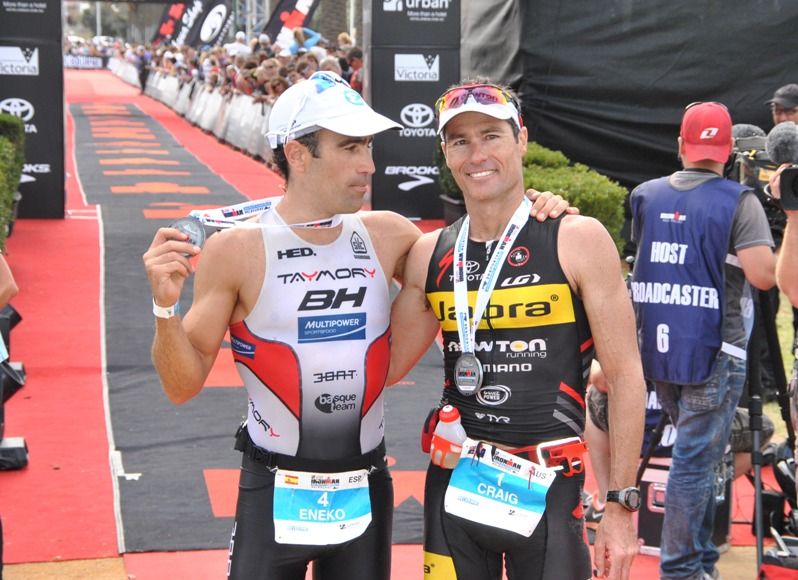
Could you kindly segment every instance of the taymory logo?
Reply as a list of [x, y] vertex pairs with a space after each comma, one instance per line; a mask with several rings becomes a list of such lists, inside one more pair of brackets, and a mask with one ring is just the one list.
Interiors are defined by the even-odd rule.
[[39, 76], [39, 55], [38, 48], [17, 47], [11, 46], [0, 47], [0, 75], [17, 76]]

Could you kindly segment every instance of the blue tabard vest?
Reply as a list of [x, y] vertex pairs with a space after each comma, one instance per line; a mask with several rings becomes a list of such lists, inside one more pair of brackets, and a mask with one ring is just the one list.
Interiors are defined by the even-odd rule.
[[650, 380], [688, 385], [705, 383], [709, 377], [716, 356], [722, 345], [721, 331], [724, 308], [724, 267], [727, 257], [734, 215], [741, 193], [749, 188], [722, 178], [712, 179], [693, 189], [680, 191], [670, 187], [667, 176], [641, 184], [633, 193], [630, 201], [638, 246], [631, 286], [631, 293], [637, 316], [638, 334], [645, 376]]

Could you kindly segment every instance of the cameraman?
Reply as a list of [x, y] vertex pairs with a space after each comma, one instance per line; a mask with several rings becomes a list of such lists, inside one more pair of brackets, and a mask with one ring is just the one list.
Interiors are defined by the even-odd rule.
[[[779, 288], [788, 298], [793, 307], [798, 307], [798, 210], [785, 210], [787, 221], [781, 248], [777, 259], [776, 272], [777, 283]], [[769, 179], [770, 194], [777, 199], [781, 199], [781, 176], [784, 170], [794, 166], [790, 164], [783, 164]], [[798, 395], [792, 391], [790, 405], [793, 428], [798, 427]], [[793, 379], [795, 379], [798, 368], [798, 362], [794, 363]], [[795, 456], [798, 458], [798, 451]]]
[[[785, 210], [787, 222], [781, 247], [777, 262], [777, 281], [779, 289], [786, 295], [793, 307], [798, 307], [798, 222], [798, 210]], [[783, 164], [769, 179], [770, 194], [776, 199], [781, 199], [781, 191], [780, 182], [782, 171], [793, 166], [789, 164]]]

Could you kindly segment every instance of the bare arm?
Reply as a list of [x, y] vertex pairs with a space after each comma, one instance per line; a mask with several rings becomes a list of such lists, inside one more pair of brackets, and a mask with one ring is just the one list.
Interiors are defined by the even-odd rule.
[[[168, 399], [177, 404], [184, 403], [200, 392], [213, 364], [237, 302], [241, 276], [246, 271], [240, 260], [246, 254], [242, 244], [242, 231], [231, 230], [209, 238], [198, 264], [194, 288], [194, 302], [183, 319], [177, 316], [167, 319], [156, 318], [156, 330], [152, 348], [152, 359]], [[198, 249], [182, 241], [184, 235], [174, 230], [165, 228], [158, 231], [150, 248], [144, 256], [145, 267], [151, 284], [155, 301], [162, 306], [168, 306], [177, 302], [182, 287], [192, 268], [190, 262], [180, 252], [198, 255]]]
[[[792, 210], [785, 210], [787, 222], [776, 266], [776, 276], [779, 289], [786, 294], [793, 307], [798, 307], [798, 222], [798, 211]], [[769, 179], [770, 191], [774, 198], [780, 199], [780, 183], [782, 171], [793, 165], [784, 163]]]
[[391, 362], [386, 383], [388, 385], [394, 384], [406, 375], [423, 355], [434, 339], [439, 329], [439, 322], [433, 313], [427, 300], [425, 290], [427, 269], [439, 232], [434, 232], [423, 236], [415, 243], [406, 260], [404, 271], [404, 284], [392, 306], [391, 317], [392, 340], [391, 351]]
[[0, 308], [4, 307], [18, 292], [18, 287], [11, 271], [4, 257], [0, 253]]
[[[584, 302], [594, 340], [597, 357], [606, 376], [610, 417], [623, 417], [622, 421], [611, 421], [610, 436], [611, 459], [609, 489], [615, 490], [634, 485], [643, 432], [645, 409], [645, 386], [637, 342], [633, 310], [622, 276], [618, 254], [610, 235], [598, 221], [580, 216], [567, 216], [562, 223], [558, 243], [562, 265], [571, 284]], [[611, 503], [607, 507], [596, 541], [596, 566], [600, 575], [608, 573], [607, 578], [626, 579], [638, 546], [631, 513], [623, 509], [619, 504]]]
[[777, 264], [777, 279], [779, 287], [787, 296], [790, 302], [794, 307], [798, 307], [798, 211], [787, 211], [787, 223]]
[[768, 290], [776, 284], [776, 261], [773, 252], [769, 246], [761, 245], [738, 250], [736, 252], [738, 258], [746, 278], [750, 284], [761, 290]]

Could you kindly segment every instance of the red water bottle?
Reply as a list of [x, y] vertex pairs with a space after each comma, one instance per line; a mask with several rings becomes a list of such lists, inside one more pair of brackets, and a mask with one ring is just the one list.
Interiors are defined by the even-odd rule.
[[430, 450], [430, 456], [433, 464], [446, 469], [453, 469], [458, 463], [462, 449], [462, 445], [466, 438], [466, 434], [461, 424], [459, 411], [451, 405], [446, 405], [440, 410], [438, 422], [433, 435]]

